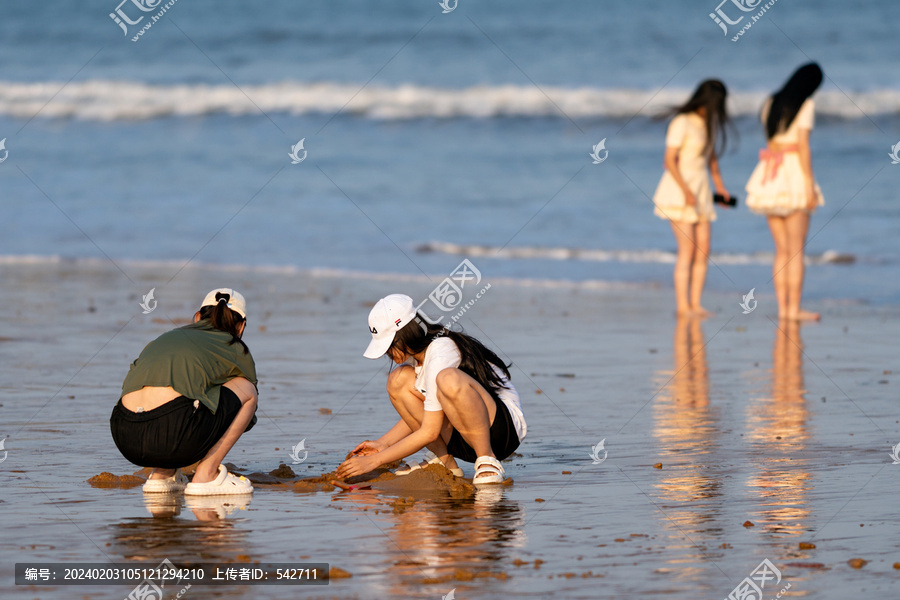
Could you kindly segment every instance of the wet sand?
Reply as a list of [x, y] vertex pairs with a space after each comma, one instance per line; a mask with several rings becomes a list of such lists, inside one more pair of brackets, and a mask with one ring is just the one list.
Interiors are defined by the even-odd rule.
[[[357, 442], [383, 433], [395, 420], [383, 390], [388, 364], [363, 360], [368, 305], [383, 294], [401, 291], [423, 298], [435, 285], [421, 278], [354, 279], [334, 276], [189, 267], [167, 286], [172, 268], [125, 265], [129, 278], [106, 264], [4, 266], [0, 424], [8, 458], [0, 464], [0, 581], [12, 582], [14, 562], [222, 562], [327, 562], [351, 576], [333, 577], [328, 587], [297, 589], [272, 586], [195, 587], [188, 595], [200, 598], [439, 598], [451, 591], [463, 598], [724, 598], [766, 558], [781, 571], [782, 581], [763, 590], [768, 599], [790, 582], [789, 598], [900, 597], [900, 544], [894, 539], [896, 472], [888, 453], [900, 440], [896, 400], [898, 309], [840, 303], [809, 307], [824, 312], [823, 323], [779, 328], [772, 319], [774, 299], [758, 292], [758, 310], [741, 315], [740, 294], [708, 296], [707, 305], [719, 314], [703, 322], [674, 320], [669, 290], [620, 286], [545, 287], [498, 281], [463, 318], [464, 326], [509, 359], [529, 425], [529, 436], [505, 467], [515, 483], [487, 490], [454, 490], [436, 474], [411, 475], [401, 484], [384, 472], [366, 489], [343, 491], [325, 481]], [[192, 315], [198, 294], [218, 285], [231, 285], [245, 293], [252, 313], [245, 339], [256, 357], [260, 380], [259, 424], [241, 440], [226, 460], [258, 482], [252, 498], [192, 499], [181, 496], [145, 497], [136, 486], [93, 487], [87, 480], [96, 475], [130, 476], [139, 470], [119, 456], [109, 435], [108, 418], [129, 364], [149, 340]], [[26, 587], [9, 585], [4, 598], [123, 598], [130, 586]], [[159, 306], [149, 315], [140, 314], [141, 295], [155, 286]], [[307, 458], [295, 464], [290, 451], [303, 439]], [[594, 465], [590, 451], [603, 439], [602, 462]]]

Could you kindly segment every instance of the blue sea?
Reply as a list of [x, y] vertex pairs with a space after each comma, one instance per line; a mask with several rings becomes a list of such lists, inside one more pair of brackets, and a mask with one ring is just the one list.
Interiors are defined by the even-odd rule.
[[[895, 49], [900, 3], [882, 0], [851, 5], [837, 0], [779, 0], [734, 42], [731, 37], [758, 12], [743, 12], [731, 1], [560, 2], [459, 0], [448, 13], [436, 2], [187, 1], [165, 2], [130, 0], [48, 1], [5, 4], [0, 32], [0, 131], [8, 156], [0, 165], [0, 263], [110, 260], [122, 270], [123, 293], [132, 293], [128, 269], [144, 263], [215, 264], [334, 270], [354, 274], [426, 274], [441, 278], [467, 257], [488, 277], [533, 279], [569, 285], [596, 281], [669, 286], [675, 244], [668, 224], [653, 216], [650, 198], [661, 174], [666, 121], [653, 118], [663, 109], [684, 100], [697, 83], [712, 76], [726, 81], [739, 138], [720, 161], [727, 187], [741, 199], [763, 138], [757, 115], [760, 104], [798, 65], [816, 59], [827, 76], [816, 97], [818, 112], [812, 139], [814, 168], [828, 203], [811, 220], [806, 296], [814, 302], [900, 304], [898, 236], [900, 169], [888, 156], [900, 137], [900, 78]], [[708, 286], [721, 291], [771, 293], [771, 240], [764, 220], [742, 208], [718, 211]], [[741, 22], [724, 31], [709, 17], [717, 8]], [[603, 139], [607, 160], [594, 165], [589, 153]], [[122, 28], [109, 16], [118, 10], [136, 24]]]

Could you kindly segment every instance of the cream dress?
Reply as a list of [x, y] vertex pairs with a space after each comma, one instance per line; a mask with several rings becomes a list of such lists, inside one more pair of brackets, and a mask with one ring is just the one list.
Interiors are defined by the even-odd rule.
[[[795, 148], [781, 152], [774, 153], [765, 148], [760, 151], [760, 160], [747, 183], [746, 190], [748, 195], [746, 203], [749, 209], [755, 213], [764, 215], [785, 216], [798, 210], [806, 210], [806, 180], [796, 147], [799, 142], [801, 129], [812, 130], [814, 123], [814, 103], [812, 99], [807, 99], [786, 131], [776, 134], [769, 142], [781, 145], [795, 146]], [[765, 124], [771, 104], [770, 97], [762, 109], [762, 123]], [[819, 206], [824, 205], [824, 199], [818, 184], [814, 183]]]
[[654, 214], [663, 219], [694, 224], [700, 221], [716, 221], [716, 216], [709, 181], [707, 156], [705, 152], [706, 138], [706, 127], [704, 119], [694, 112], [676, 115], [669, 124], [666, 137], [666, 147], [678, 147], [677, 164], [679, 172], [696, 199], [696, 207], [686, 205], [684, 195], [672, 174], [666, 169], [652, 198], [655, 206]]

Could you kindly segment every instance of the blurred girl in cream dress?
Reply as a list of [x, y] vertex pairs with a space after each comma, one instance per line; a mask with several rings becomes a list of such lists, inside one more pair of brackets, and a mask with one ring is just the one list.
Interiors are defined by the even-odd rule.
[[661, 218], [669, 220], [678, 246], [678, 252], [674, 272], [674, 282], [677, 315], [682, 316], [691, 315], [704, 316], [708, 314], [701, 304], [701, 297], [706, 276], [710, 248], [711, 222], [716, 219], [709, 179], [711, 173], [716, 192], [726, 197], [730, 197], [721, 179], [717, 157], [724, 149], [726, 142], [725, 127], [730, 124], [725, 105], [727, 90], [723, 83], [717, 80], [706, 80], [700, 84], [688, 102], [668, 113], [672, 118], [667, 131], [664, 163], [665, 171], [654, 194], [655, 214]]
[[761, 117], [766, 131], [767, 147], [760, 150], [759, 161], [746, 186], [748, 194], [747, 205], [753, 212], [766, 216], [775, 245], [775, 258], [773, 268], [773, 280], [781, 319], [798, 320], [819, 320], [820, 314], [800, 309], [804, 273], [804, 250], [811, 213], [819, 206], [824, 205], [822, 193], [815, 181], [812, 169], [809, 139], [814, 122], [814, 104], [811, 97], [821, 83], [823, 75], [818, 64], [810, 63], [799, 68], [782, 88], [767, 100], [762, 109]]

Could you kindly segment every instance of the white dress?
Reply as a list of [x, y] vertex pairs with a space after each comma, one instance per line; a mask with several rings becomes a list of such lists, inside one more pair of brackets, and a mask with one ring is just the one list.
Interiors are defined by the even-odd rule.
[[655, 206], [654, 214], [663, 219], [694, 224], [700, 221], [716, 221], [716, 216], [709, 181], [707, 156], [705, 151], [706, 141], [706, 127], [704, 119], [696, 113], [682, 113], [674, 117], [668, 127], [666, 138], [666, 148], [678, 147], [677, 164], [679, 172], [696, 199], [696, 207], [686, 205], [683, 192], [672, 174], [666, 169], [652, 198]]
[[[801, 129], [812, 130], [814, 123], [814, 104], [812, 99], [807, 99], [786, 131], [777, 134], [768, 141], [772, 144], [777, 144], [785, 149], [779, 152], [772, 152], [765, 148], [760, 151], [760, 160], [750, 177], [746, 186], [748, 208], [755, 213], [765, 215], [786, 216], [798, 210], [807, 210], [806, 181], [797, 148], [799, 142]], [[771, 97], [762, 109], [762, 120], [765, 125], [771, 104]], [[819, 207], [824, 205], [824, 199], [818, 184], [814, 182]]]

